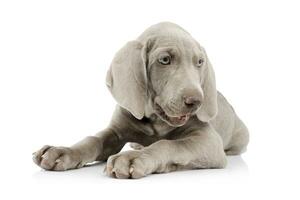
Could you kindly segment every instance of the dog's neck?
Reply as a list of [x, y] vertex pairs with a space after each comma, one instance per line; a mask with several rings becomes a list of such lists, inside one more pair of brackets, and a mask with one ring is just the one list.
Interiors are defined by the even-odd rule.
[[145, 114], [144, 120], [146, 121], [145, 125], [150, 126], [153, 131], [152, 135], [153, 134], [154, 134], [158, 136], [163, 136], [167, 135], [167, 134], [177, 128], [175, 127], [173, 127], [168, 124], [165, 122], [158, 116], [153, 112], [152, 113], [148, 112], [150, 113]]

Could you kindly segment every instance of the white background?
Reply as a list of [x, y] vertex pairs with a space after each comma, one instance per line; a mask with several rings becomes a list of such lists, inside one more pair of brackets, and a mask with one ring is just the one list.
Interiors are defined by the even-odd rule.
[[[85, 199], [89, 198], [106, 199], [155, 199], [271, 199], [299, 199], [299, 180], [300, 176], [299, 148], [300, 132], [299, 128], [300, 42], [300, 8], [296, 1], [243, 1], [239, 0], [215, 1], [162, 1], [62, 1], [23, 1], [0, 1], [0, 141], [1, 163], [0, 177], [1, 187], [0, 199]], [[105, 85], [105, 74], [114, 55], [127, 41], [135, 39], [145, 28], [161, 21], [171, 21], [180, 25], [191, 33], [206, 49], [216, 73], [218, 89], [226, 96], [250, 130], [251, 141], [247, 152], [241, 156], [230, 157], [228, 167], [222, 170], [197, 170], [150, 176], [139, 180], [118, 180], [106, 177], [103, 173], [104, 164], [66, 172], [47, 172], [36, 167], [31, 160], [31, 153], [45, 144], [56, 145], [70, 145], [88, 135], [92, 135], [108, 125], [115, 103]]]

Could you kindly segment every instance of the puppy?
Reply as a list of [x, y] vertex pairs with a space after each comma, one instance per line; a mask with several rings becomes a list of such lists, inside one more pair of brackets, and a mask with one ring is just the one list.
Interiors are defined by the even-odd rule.
[[[249, 138], [247, 128], [235, 113], [232, 107], [216, 89], [215, 77], [213, 69], [205, 51], [191, 35], [179, 26], [172, 23], [165, 22], [151, 26], [134, 41], [128, 42], [115, 56], [107, 73], [106, 84], [118, 104], [108, 127], [94, 136], [90, 136], [70, 147], [58, 147], [46, 145], [34, 153], [33, 160], [42, 169], [60, 171], [82, 167], [86, 164], [95, 161], [107, 161], [106, 171], [107, 175], [117, 178], [140, 178], [153, 173], [162, 173], [185, 169], [214, 168], [224, 168], [226, 164], [226, 155], [236, 155], [245, 151]], [[119, 152], [127, 142], [132, 142], [135, 150]]]

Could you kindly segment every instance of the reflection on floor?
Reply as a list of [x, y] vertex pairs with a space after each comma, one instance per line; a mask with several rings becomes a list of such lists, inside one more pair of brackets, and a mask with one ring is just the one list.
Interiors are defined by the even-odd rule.
[[[208, 181], [223, 180], [229, 179], [231, 180], [242, 177], [248, 177], [248, 166], [244, 161], [241, 156], [228, 156], [228, 166], [224, 169], [210, 169], [190, 170], [174, 172], [166, 174], [158, 174], [149, 176], [143, 179], [148, 180], [153, 179], [160, 178], [172, 180], [173, 178], [177, 178], [175, 179], [186, 177], [190, 180], [191, 179], [199, 179]], [[58, 172], [41, 170], [37, 169], [37, 171], [33, 175], [33, 179], [40, 181], [48, 181], [52, 179], [64, 181], [71, 181], [75, 179], [85, 180], [89, 181], [91, 180], [95, 180], [99, 181], [103, 180], [112, 179], [107, 177], [104, 172], [105, 167], [105, 163], [95, 163], [80, 169], [64, 171], [65, 172]]]

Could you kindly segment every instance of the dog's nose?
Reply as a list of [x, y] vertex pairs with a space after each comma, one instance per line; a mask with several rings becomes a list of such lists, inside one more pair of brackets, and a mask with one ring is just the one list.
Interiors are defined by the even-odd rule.
[[185, 90], [184, 88], [182, 95], [183, 93], [183, 101], [184, 105], [188, 110], [192, 112], [192, 111], [197, 110], [201, 103], [203, 99], [203, 95], [200, 89], [196, 88], [186, 88]]
[[194, 96], [187, 96], [189, 97], [184, 97], [184, 102], [187, 107], [197, 107], [199, 106], [201, 102], [200, 97]]

